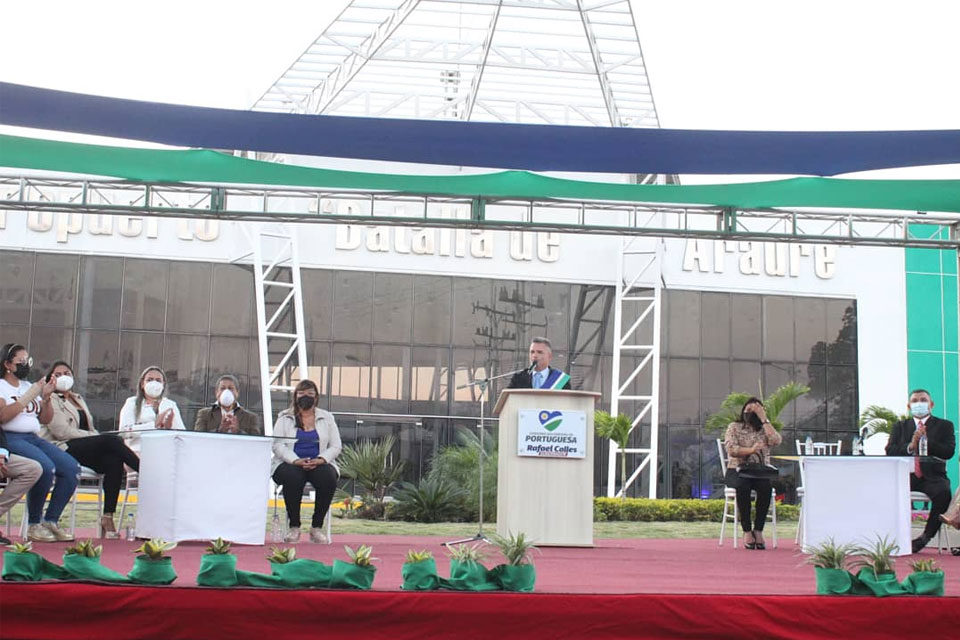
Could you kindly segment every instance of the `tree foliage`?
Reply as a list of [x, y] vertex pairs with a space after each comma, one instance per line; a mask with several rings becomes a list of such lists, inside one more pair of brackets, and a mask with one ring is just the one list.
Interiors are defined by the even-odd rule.
[[[793, 401], [810, 391], [811, 387], [792, 381], [780, 387], [766, 397], [762, 398], [767, 417], [777, 431], [781, 431], [784, 425], [779, 419], [780, 413]], [[708, 417], [705, 423], [705, 431], [710, 432], [723, 432], [731, 422], [737, 422], [740, 418], [740, 412], [744, 404], [751, 398], [753, 394], [735, 392], [728, 395], [721, 405], [720, 410]]]

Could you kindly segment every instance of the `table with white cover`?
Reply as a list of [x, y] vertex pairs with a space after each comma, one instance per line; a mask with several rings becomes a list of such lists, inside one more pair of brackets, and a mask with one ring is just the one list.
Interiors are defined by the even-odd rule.
[[913, 458], [877, 456], [802, 456], [804, 493], [802, 510], [803, 548], [806, 550], [831, 538], [838, 544], [869, 544], [885, 536], [899, 545], [898, 555], [911, 554], [911, 528], [910, 473], [913, 468]]
[[272, 439], [268, 437], [170, 430], [151, 430], [141, 433], [141, 444], [136, 535], [142, 538], [161, 538], [168, 541], [207, 540], [219, 537], [236, 543], [264, 545], [267, 512]]

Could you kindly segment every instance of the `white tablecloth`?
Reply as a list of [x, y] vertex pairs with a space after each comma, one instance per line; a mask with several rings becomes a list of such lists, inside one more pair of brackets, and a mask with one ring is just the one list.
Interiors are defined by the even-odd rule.
[[269, 479], [272, 438], [240, 435], [158, 430], [142, 433], [136, 531], [137, 537], [160, 538], [168, 541], [209, 540], [219, 536], [232, 542], [248, 544], [263, 544], [265, 540], [266, 514], [269, 495]]
[[911, 459], [878, 456], [848, 457], [825, 456], [801, 458], [801, 463], [804, 467], [803, 528], [802, 546], [806, 549], [832, 538], [837, 543], [871, 544], [880, 536], [895, 541], [900, 547], [898, 555], [911, 554], [911, 541], [910, 474], [912, 467]]

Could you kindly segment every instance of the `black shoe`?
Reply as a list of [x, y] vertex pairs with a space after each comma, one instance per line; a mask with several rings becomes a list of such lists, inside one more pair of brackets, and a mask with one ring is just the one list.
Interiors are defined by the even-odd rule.
[[920, 552], [929, 542], [932, 539], [926, 535], [922, 535], [912, 540], [912, 553], [915, 554]]
[[4, 536], [0, 534], [0, 545], [8, 545], [12, 544], [12, 541]]
[[[744, 532], [744, 547], [749, 550], [755, 550], [757, 545], [754, 538], [752, 532]], [[749, 533], [751, 541], [747, 543], [746, 537]]]

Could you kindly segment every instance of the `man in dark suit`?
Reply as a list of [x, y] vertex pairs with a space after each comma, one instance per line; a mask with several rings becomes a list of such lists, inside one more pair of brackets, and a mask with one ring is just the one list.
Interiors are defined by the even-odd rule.
[[[912, 551], [917, 554], [938, 532], [941, 525], [940, 515], [946, 511], [951, 498], [950, 483], [946, 473], [946, 461], [954, 456], [956, 441], [953, 422], [935, 417], [930, 413], [934, 405], [929, 392], [923, 389], [917, 389], [911, 392], [908, 406], [913, 417], [895, 424], [886, 447], [886, 454], [893, 456], [915, 456], [915, 467], [911, 477], [911, 490], [925, 493], [931, 500], [931, 509], [923, 534], [912, 541]], [[926, 458], [920, 455], [924, 446], [922, 438], [926, 438]]]
[[571, 388], [569, 375], [558, 369], [552, 368], [549, 365], [552, 359], [552, 348], [548, 339], [543, 337], [536, 337], [532, 339], [529, 351], [531, 365], [526, 369], [515, 374], [511, 379], [508, 388], [561, 389], [567, 390]]
[[220, 377], [217, 382], [216, 396], [217, 400], [212, 407], [202, 409], [197, 413], [194, 429], [196, 431], [254, 435], [263, 435], [258, 416], [239, 405], [239, 392], [237, 378], [228, 374]]

